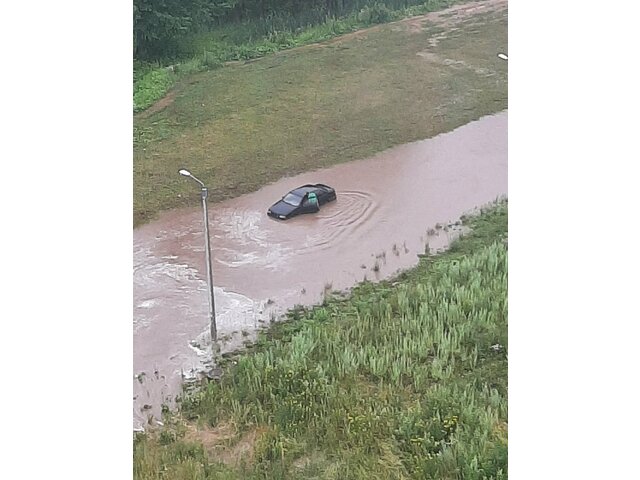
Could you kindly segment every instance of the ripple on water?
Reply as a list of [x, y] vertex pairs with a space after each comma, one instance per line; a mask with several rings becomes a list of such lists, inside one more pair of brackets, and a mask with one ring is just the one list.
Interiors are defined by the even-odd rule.
[[222, 247], [216, 249], [215, 261], [223, 265], [234, 269], [240, 267], [251, 265], [260, 266], [271, 270], [280, 269], [286, 265], [286, 260], [291, 249], [278, 244], [274, 244], [269, 248], [265, 248], [248, 252], [237, 249]]
[[139, 300], [134, 305], [134, 314], [133, 318], [134, 332], [149, 325], [155, 317], [154, 312], [163, 306], [163, 299], [167, 299], [167, 292], [188, 292], [201, 289], [204, 282], [199, 276], [196, 269], [184, 264], [165, 262], [155, 262], [157, 263], [141, 264], [137, 265], [133, 272], [134, 292], [134, 297]]
[[324, 206], [316, 216], [316, 220], [313, 226], [313, 232], [308, 234], [301, 248], [296, 249], [296, 254], [303, 254], [312, 251], [329, 249], [340, 244], [343, 239], [347, 236], [352, 239], [357, 239], [372, 217], [377, 208], [376, 204], [369, 193], [361, 191], [339, 191], [337, 201]]
[[284, 246], [273, 238], [273, 231], [268, 228], [266, 213], [254, 209], [230, 208], [224, 208], [217, 211], [213, 225], [214, 235], [217, 240], [214, 250], [214, 257], [216, 262], [231, 268], [236, 268], [251, 265], [259, 266], [269, 269], [277, 269], [282, 267], [290, 249]]
[[235, 241], [240, 245], [257, 245], [263, 247], [268, 247], [267, 234], [265, 230], [260, 227], [263, 220], [264, 213], [255, 210], [237, 209], [226, 208], [217, 212], [213, 225], [213, 229], [216, 230], [216, 234], [222, 234], [225, 239]]
[[182, 285], [186, 282], [191, 283], [200, 283], [198, 272], [195, 268], [185, 264], [164, 262], [151, 264], [137, 268], [134, 272], [134, 286], [144, 287], [144, 289], [152, 289], [155, 285], [159, 288], [168, 287], [167, 283], [172, 283], [176, 286]]

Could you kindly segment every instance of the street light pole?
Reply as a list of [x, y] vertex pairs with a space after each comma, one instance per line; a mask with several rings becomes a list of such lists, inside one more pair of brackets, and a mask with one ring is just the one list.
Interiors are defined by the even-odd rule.
[[212, 342], [214, 346], [217, 344], [217, 330], [215, 314], [215, 307], [212, 272], [212, 265], [208, 216], [207, 198], [208, 194], [208, 190], [206, 187], [202, 187], [201, 194], [204, 216], [205, 240], [206, 263], [207, 273], [209, 307], [210, 330]]
[[182, 175], [189, 177], [196, 181], [201, 187], [201, 196], [203, 209], [204, 219], [205, 247], [207, 276], [209, 308], [210, 331], [212, 344], [212, 350], [215, 356], [217, 352], [217, 329], [215, 313], [215, 304], [212, 271], [212, 265], [208, 216], [208, 208], [207, 204], [208, 190], [204, 183], [191, 174], [189, 171], [183, 169], [178, 172]]

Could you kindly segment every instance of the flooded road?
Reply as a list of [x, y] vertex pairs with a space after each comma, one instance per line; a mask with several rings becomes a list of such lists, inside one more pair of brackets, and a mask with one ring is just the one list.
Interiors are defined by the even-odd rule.
[[[319, 302], [327, 291], [347, 289], [363, 279], [378, 280], [415, 265], [428, 242], [431, 251], [446, 245], [456, 230], [439, 227], [456, 221], [463, 213], [507, 194], [507, 111], [479, 120], [434, 138], [390, 149], [372, 158], [283, 179], [256, 192], [209, 206], [218, 333], [223, 351], [233, 349], [251, 337], [256, 328], [269, 323], [272, 318], [297, 304], [308, 305]], [[208, 311], [202, 209], [198, 207], [170, 211], [160, 216], [158, 220], [134, 230], [134, 427], [146, 424], [149, 413], [159, 419], [161, 404], [179, 393], [182, 375], [189, 375], [207, 359]], [[336, 188], [338, 200], [324, 206], [318, 214], [301, 216], [282, 222], [267, 218], [266, 209], [288, 191], [305, 183], [324, 183]], [[194, 187], [194, 198], [200, 193]]]

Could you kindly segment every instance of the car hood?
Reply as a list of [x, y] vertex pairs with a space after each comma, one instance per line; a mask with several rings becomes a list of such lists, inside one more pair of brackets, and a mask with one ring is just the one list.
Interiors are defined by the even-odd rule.
[[281, 200], [276, 203], [269, 208], [271, 212], [276, 215], [282, 215], [286, 216], [296, 209], [297, 207], [291, 205]]

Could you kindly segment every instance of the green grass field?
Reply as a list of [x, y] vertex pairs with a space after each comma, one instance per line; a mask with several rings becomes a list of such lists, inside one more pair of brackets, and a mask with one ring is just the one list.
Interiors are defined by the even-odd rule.
[[[432, 0], [404, 2], [396, 0], [395, 4], [387, 0], [388, 7], [378, 2], [338, 18], [329, 18], [317, 11], [304, 11], [295, 16], [285, 15], [221, 25], [212, 30], [189, 35], [179, 39], [168, 54], [172, 60], [167, 59], [154, 62], [134, 62], [134, 112], [143, 111], [162, 98], [178, 80], [195, 72], [219, 68], [228, 62], [254, 59], [280, 51], [330, 39], [343, 34], [374, 25], [443, 9], [462, 0]], [[167, 64], [172, 64], [176, 68], [167, 69]]]
[[507, 204], [503, 202], [466, 221], [473, 229], [447, 252], [435, 257], [423, 257], [419, 265], [391, 281], [358, 285], [348, 298], [334, 298], [313, 309], [290, 312], [290, 320], [276, 325], [262, 335], [251, 352], [228, 358], [221, 382], [208, 384], [183, 400], [181, 413], [173, 417], [161, 431], [136, 436], [134, 443], [134, 478], [139, 479], [410, 479], [507, 479]]
[[496, 58], [496, 52], [507, 50], [507, 9], [472, 14], [456, 23], [424, 24], [424, 28], [408, 23], [394, 23], [322, 44], [283, 51], [258, 60], [188, 76], [175, 87], [167, 107], [156, 113], [144, 112], [134, 118], [134, 226], [149, 221], [161, 211], [198, 202], [192, 186], [176, 173], [179, 168], [186, 167], [210, 186], [211, 200], [216, 201], [255, 190], [284, 176], [369, 156], [391, 146], [435, 136], [481, 117], [507, 108], [507, 63]]

